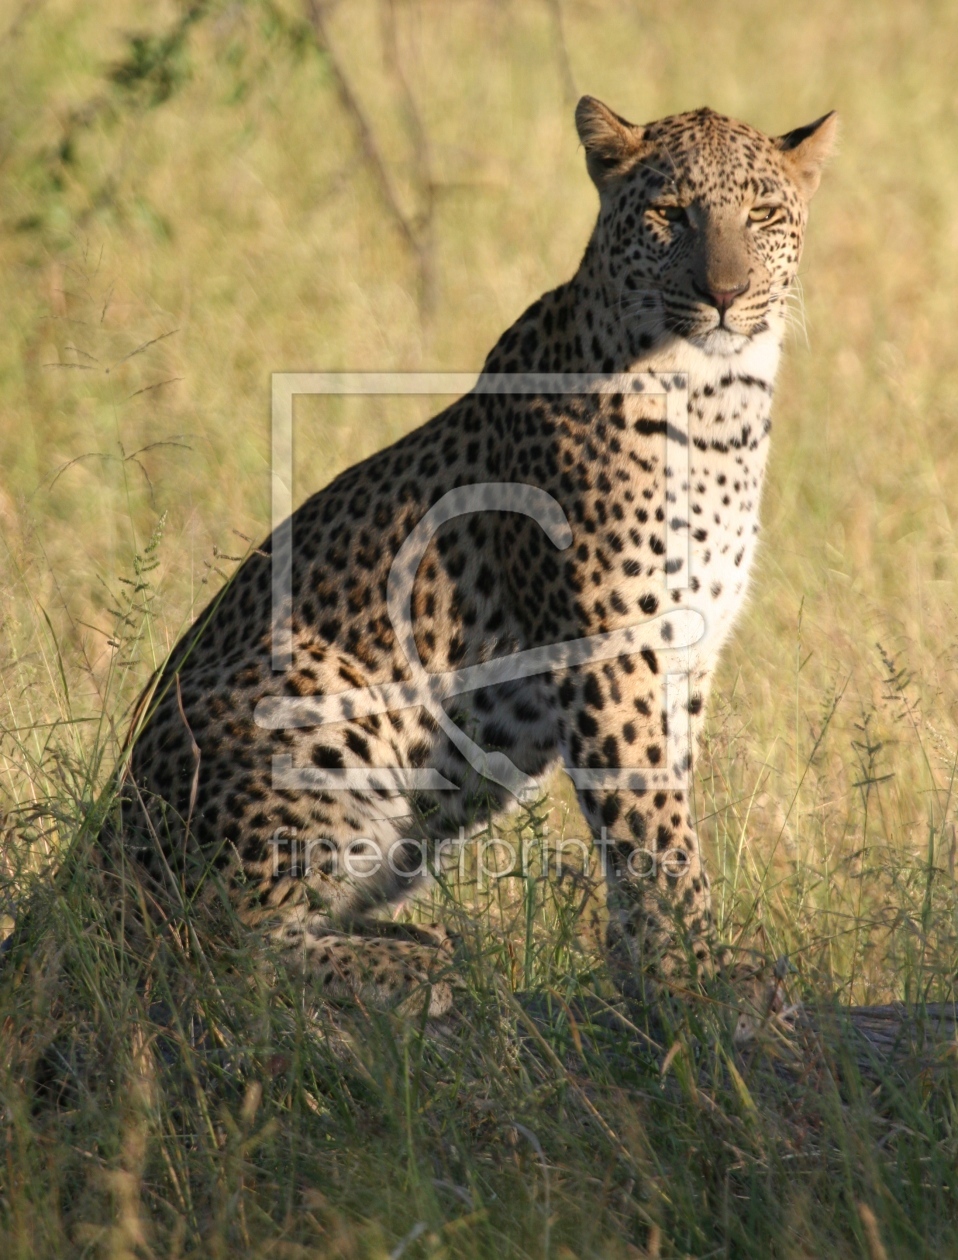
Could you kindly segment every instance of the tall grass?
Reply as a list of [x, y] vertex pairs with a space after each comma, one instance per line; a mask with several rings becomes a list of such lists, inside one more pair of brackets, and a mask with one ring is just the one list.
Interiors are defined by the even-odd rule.
[[[268, 527], [269, 372], [296, 369], [475, 369], [505, 324], [576, 267], [595, 209], [570, 117], [574, 91], [591, 91], [638, 121], [706, 102], [776, 133], [839, 108], [844, 144], [815, 201], [802, 275], [805, 307], [779, 385], [762, 554], [750, 604], [722, 666], [698, 771], [696, 806], [714, 872], [721, 931], [741, 950], [790, 957], [792, 995], [850, 1001], [952, 1001], [955, 967], [956, 571], [951, 488], [958, 473], [954, 342], [958, 141], [952, 63], [958, 12], [946, 4], [763, 5], [482, 1], [339, 2], [323, 12], [333, 60], [294, 0], [184, 5], [50, 0], [0, 14], [0, 288], [7, 336], [0, 338], [0, 930], [30, 903], [37, 926], [0, 974], [0, 1255], [205, 1256], [932, 1256], [956, 1254], [953, 1060], [861, 1077], [850, 1049], [808, 1048], [804, 1075], [777, 1073], [768, 1055], [737, 1056], [724, 1008], [681, 1011], [658, 1049], [619, 1016], [586, 1017], [613, 994], [601, 960], [602, 894], [589, 867], [556, 885], [533, 860], [526, 877], [482, 882], [473, 866], [435, 895], [464, 942], [462, 1012], [442, 1036], [373, 1012], [316, 1013], [308, 995], [247, 950], [230, 921], [144, 938], [116, 922], [125, 891], [87, 858], [132, 700], [189, 620]], [[425, 418], [428, 400], [310, 402], [297, 411], [296, 501]], [[567, 788], [558, 781], [540, 808], [515, 823], [533, 849], [586, 832]], [[342, 98], [347, 82], [383, 161], [378, 171]], [[428, 253], [429, 293], [396, 211]], [[532, 1020], [513, 994], [535, 995]]]

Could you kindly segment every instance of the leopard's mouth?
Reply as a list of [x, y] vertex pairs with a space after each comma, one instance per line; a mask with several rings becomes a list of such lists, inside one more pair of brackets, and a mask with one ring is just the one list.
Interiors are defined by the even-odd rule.
[[664, 309], [664, 320], [667, 331], [689, 342], [708, 354], [723, 355], [740, 353], [755, 336], [767, 330], [769, 326], [766, 317], [750, 320], [747, 327], [738, 327], [734, 312], [729, 312], [722, 318], [711, 306], [700, 306], [696, 308], [671, 309], [666, 302]]
[[754, 333], [741, 333], [725, 327], [718, 325], [703, 332], [688, 335], [684, 338], [707, 354], [726, 356], [739, 353], [749, 344]]

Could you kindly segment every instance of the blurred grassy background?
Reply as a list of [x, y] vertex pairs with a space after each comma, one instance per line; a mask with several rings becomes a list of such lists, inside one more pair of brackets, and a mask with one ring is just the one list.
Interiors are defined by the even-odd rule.
[[[476, 369], [504, 326], [576, 267], [596, 210], [571, 118], [577, 93], [589, 91], [638, 122], [706, 103], [776, 134], [838, 108], [843, 144], [816, 197], [803, 267], [807, 332], [792, 335], [778, 392], [763, 544], [750, 603], [724, 659], [698, 772], [697, 808], [711, 853], [722, 929], [734, 941], [793, 957], [799, 990], [867, 1000], [954, 996], [958, 617], [953, 516], [958, 365], [953, 346], [958, 272], [958, 6], [869, 0], [784, 6], [692, 0], [340, 0], [317, 9], [289, 0], [148, 3], [137, 0], [9, 0], [0, 6], [0, 559], [0, 917], [18, 895], [15, 859], [73, 838], [115, 756], [128, 705], [193, 614], [268, 525], [270, 372], [300, 369]], [[5, 987], [0, 1100], [8, 1175], [0, 1180], [0, 1254], [207, 1255], [596, 1255], [882, 1255], [881, 1232], [905, 1255], [945, 1255], [954, 1243], [954, 1099], [934, 1113], [923, 1077], [852, 1105], [813, 1076], [797, 1112], [787, 1091], [756, 1103], [719, 1057], [707, 1107], [702, 1080], [673, 1060], [683, 1092], [662, 1092], [657, 1062], [625, 1086], [617, 1068], [583, 1067], [588, 1097], [547, 1059], [530, 1067], [496, 1013], [496, 984], [550, 987], [599, 965], [585, 932], [577, 948], [570, 891], [504, 883], [472, 924], [475, 1030], [459, 1049], [374, 1026], [348, 1071], [238, 951], [221, 973], [170, 960], [165, 982], [206, 1002], [204, 1019], [253, 1049], [229, 1061], [222, 1113], [183, 1076], [147, 1098], [131, 1029], [160, 1038], [142, 975], [96, 929], [103, 898], [81, 878], [57, 895], [53, 940], [31, 988]], [[306, 403], [297, 410], [296, 501], [427, 416], [427, 400]], [[82, 1085], [81, 1101], [51, 1130], [33, 1116], [27, 1059], [59, 1037]], [[494, 1127], [519, 1115], [543, 1140], [544, 1210], [535, 1147]], [[552, 825], [583, 834], [566, 788], [555, 784]], [[452, 1221], [448, 1189], [483, 1208]], [[233, 1102], [238, 1061], [249, 1082], [241, 1107]]]

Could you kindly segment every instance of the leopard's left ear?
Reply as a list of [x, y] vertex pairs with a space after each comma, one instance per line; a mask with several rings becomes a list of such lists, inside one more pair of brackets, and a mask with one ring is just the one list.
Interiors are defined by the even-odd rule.
[[630, 123], [592, 96], [583, 96], [578, 103], [575, 114], [577, 131], [586, 153], [587, 170], [600, 192], [643, 148], [643, 128]]
[[789, 172], [805, 199], [809, 200], [818, 188], [824, 164], [834, 151], [838, 130], [838, 117], [836, 111], [831, 111], [814, 122], [775, 139], [774, 143], [783, 153]]

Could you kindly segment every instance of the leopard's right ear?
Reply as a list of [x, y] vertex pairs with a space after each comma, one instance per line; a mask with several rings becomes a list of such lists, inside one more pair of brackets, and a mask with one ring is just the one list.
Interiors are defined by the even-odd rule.
[[782, 151], [788, 170], [805, 199], [809, 200], [818, 188], [824, 164], [834, 151], [838, 132], [838, 116], [834, 110], [806, 126], [801, 127], [775, 139], [774, 143]]
[[612, 111], [605, 104], [590, 96], [583, 96], [576, 107], [575, 118], [578, 134], [586, 152], [587, 170], [600, 192], [644, 146], [644, 129], [629, 122]]

